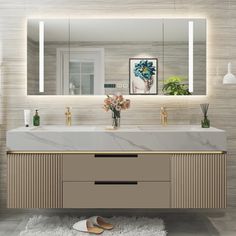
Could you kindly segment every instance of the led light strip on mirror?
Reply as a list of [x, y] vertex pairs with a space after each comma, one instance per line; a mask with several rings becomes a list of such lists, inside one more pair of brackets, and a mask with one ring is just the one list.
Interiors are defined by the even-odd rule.
[[39, 92], [44, 92], [44, 23], [45, 22], [41, 21], [39, 23]]
[[193, 21], [189, 21], [188, 24], [188, 53], [189, 59], [188, 57], [189, 69], [189, 92], [192, 93], [193, 91], [193, 31], [194, 25]]

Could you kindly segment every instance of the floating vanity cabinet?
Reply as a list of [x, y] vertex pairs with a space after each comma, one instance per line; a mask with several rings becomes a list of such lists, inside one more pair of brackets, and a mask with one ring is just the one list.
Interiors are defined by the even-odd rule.
[[153, 126], [124, 126], [116, 130], [108, 130], [103, 126], [50, 126], [21, 127], [7, 132], [8, 168], [8, 208], [15, 208], [226, 208], [226, 135], [225, 131], [212, 127], [204, 129], [197, 125]]
[[103, 154], [99, 153], [63, 153], [59, 154], [47, 153], [10, 153], [8, 156], [8, 207], [11, 208], [226, 208], [226, 154], [216, 153], [185, 153], [181, 154], [153, 153], [107, 153]]

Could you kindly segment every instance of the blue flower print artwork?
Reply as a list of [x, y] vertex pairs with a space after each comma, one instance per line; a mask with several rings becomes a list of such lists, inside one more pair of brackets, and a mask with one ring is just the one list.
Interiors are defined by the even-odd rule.
[[157, 64], [157, 59], [155, 58], [131, 58], [129, 62], [129, 69], [130, 79], [129, 77], [130, 83], [130, 94], [135, 94], [139, 95], [142, 94], [146, 95], [157, 94], [157, 78], [158, 71]]

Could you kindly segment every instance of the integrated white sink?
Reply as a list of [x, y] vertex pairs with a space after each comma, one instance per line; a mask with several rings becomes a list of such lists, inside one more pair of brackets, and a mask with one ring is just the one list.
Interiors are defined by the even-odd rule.
[[179, 132], [185, 132], [200, 131], [202, 132], [207, 131], [205, 132], [214, 131], [218, 131], [220, 130], [213, 127], [212, 127], [209, 129], [204, 129], [197, 125], [169, 125], [165, 126], [157, 125], [141, 125], [137, 126], [139, 130], [147, 131], [164, 132], [174, 131]]
[[16, 132], [49, 132], [47, 131], [54, 132], [78, 132], [85, 131], [89, 132], [90, 131], [94, 131], [96, 128], [96, 126], [74, 126], [56, 125], [43, 125], [45, 126], [41, 126], [35, 127], [37, 126], [27, 127], [21, 127], [13, 130]]
[[165, 127], [158, 125], [151, 125], [123, 126], [116, 130], [112, 130], [111, 127], [103, 126], [70, 126], [56, 125], [44, 125], [46, 126], [34, 127], [22, 127], [8, 131], [7, 134], [7, 147], [8, 151], [151, 151], [149, 152], [161, 151], [226, 151], [226, 135], [225, 131], [213, 127], [204, 129], [199, 126], [193, 125], [170, 125]]

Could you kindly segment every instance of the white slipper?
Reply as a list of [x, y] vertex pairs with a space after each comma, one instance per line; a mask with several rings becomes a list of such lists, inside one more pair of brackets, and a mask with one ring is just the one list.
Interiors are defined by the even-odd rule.
[[113, 225], [105, 221], [105, 219], [99, 216], [92, 216], [94, 217], [90, 217], [89, 219], [94, 226], [97, 226], [101, 228], [106, 230], [110, 230], [113, 229]]
[[89, 219], [85, 219], [87, 220], [82, 220], [76, 223], [72, 226], [73, 228], [74, 229], [78, 231], [83, 232], [95, 234], [100, 234], [104, 232], [104, 230], [94, 225], [93, 224], [91, 220]]

